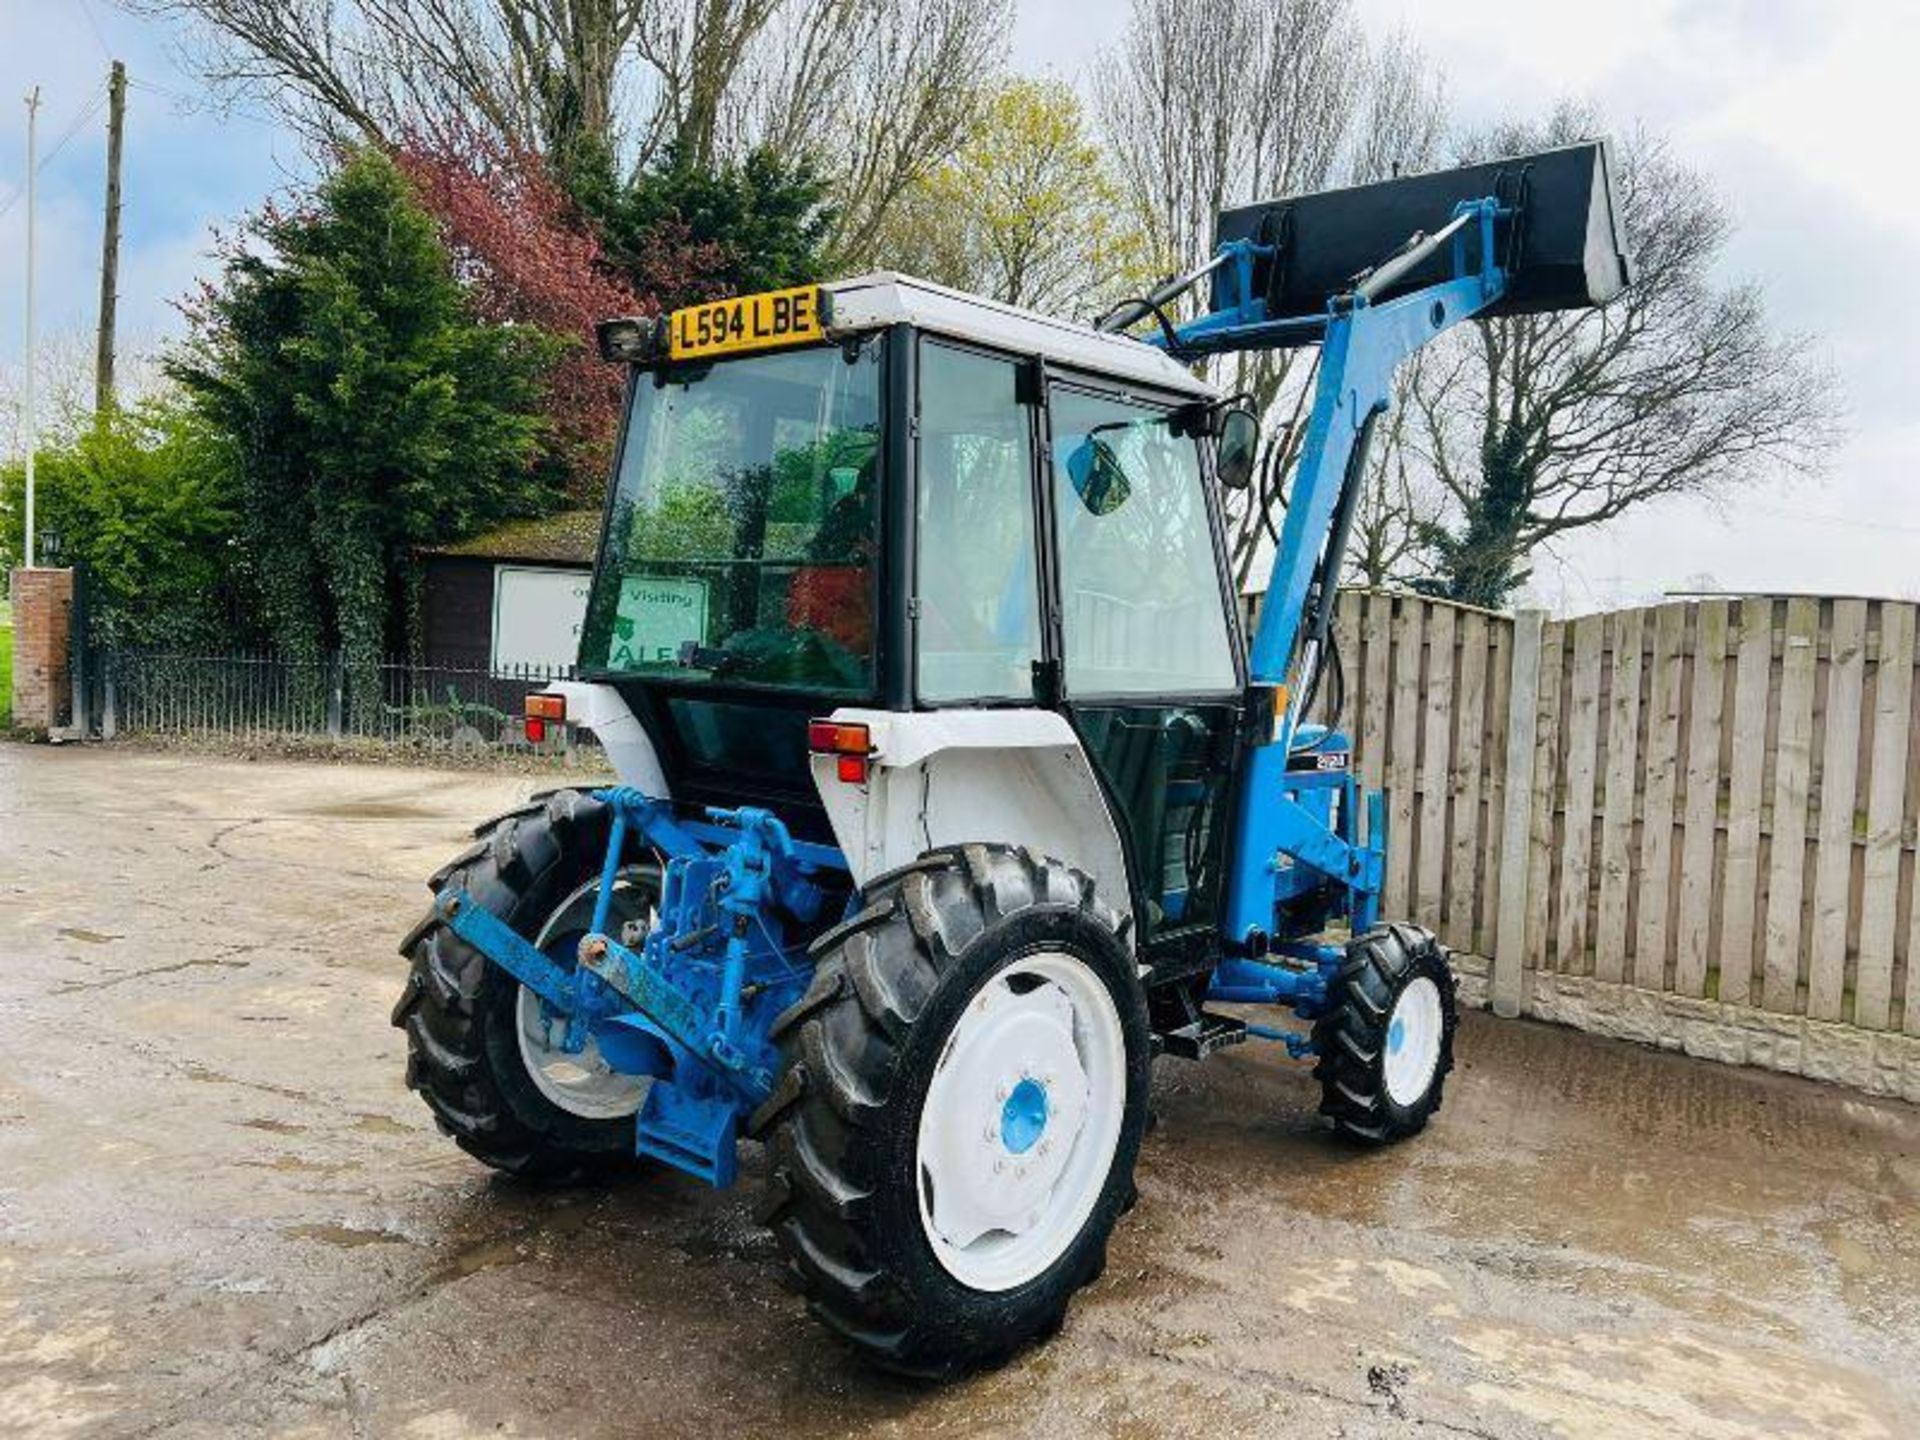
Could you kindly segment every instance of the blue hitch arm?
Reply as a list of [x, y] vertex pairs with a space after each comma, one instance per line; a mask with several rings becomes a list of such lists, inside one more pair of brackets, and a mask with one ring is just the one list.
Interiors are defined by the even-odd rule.
[[474, 901], [460, 888], [443, 892], [436, 903], [441, 916], [453, 931], [567, 1018], [571, 1027], [581, 1031], [600, 1020], [636, 1010], [685, 1053], [703, 1058], [728, 1078], [747, 1105], [757, 1105], [771, 1093], [774, 1078], [766, 1070], [746, 1067], [736, 1057], [716, 1053], [715, 1036], [702, 1008], [644, 956], [596, 931], [579, 941], [579, 968], [571, 971], [556, 963], [505, 922]]
[[[700, 819], [679, 817], [667, 802], [624, 787], [595, 792], [612, 811], [594, 914], [570, 954], [545, 953], [458, 887], [436, 900], [438, 917], [458, 936], [539, 997], [552, 1018], [566, 1019], [564, 1049], [578, 1052], [592, 1036], [604, 1061], [617, 1071], [654, 1077], [636, 1119], [635, 1149], [723, 1188], [735, 1177], [734, 1144], [742, 1119], [772, 1094], [778, 1057], [769, 1032], [774, 1018], [803, 991], [810, 973], [800, 941], [848, 879], [845, 857], [832, 847], [793, 839], [779, 818], [767, 810], [709, 811]], [[622, 865], [635, 848], [663, 858], [659, 896], [646, 929], [614, 934], [613, 898]]]
[[554, 1010], [572, 1014], [582, 1006], [583, 997], [576, 973], [564, 969], [484, 907], [474, 902], [462, 886], [443, 890], [434, 901], [439, 917], [464, 941], [498, 963]]

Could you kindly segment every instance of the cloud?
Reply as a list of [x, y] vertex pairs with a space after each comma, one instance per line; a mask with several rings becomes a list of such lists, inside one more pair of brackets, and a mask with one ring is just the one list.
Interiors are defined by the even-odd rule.
[[1716, 55], [1731, 47], [1777, 59], [1788, 59], [1808, 53], [1828, 40], [1841, 26], [1836, 6], [1821, 0], [1683, 0], [1672, 8], [1672, 26], [1679, 37]]
[[1374, 25], [1403, 24], [1448, 70], [1452, 95], [1466, 119], [1536, 111], [1563, 94], [1593, 99], [1623, 129], [1641, 120], [1669, 134], [1679, 158], [1703, 172], [1732, 205], [1740, 222], [1722, 266], [1727, 279], [1757, 279], [1782, 326], [1815, 334], [1846, 389], [1853, 432], [1819, 482], [1768, 480], [1717, 505], [1692, 499], [1650, 506], [1598, 531], [1581, 532], [1555, 555], [1538, 557], [1537, 587], [1551, 603], [1580, 609], [1644, 596], [1708, 571], [1723, 585], [1905, 594], [1915, 590], [1910, 557], [1920, 533], [1920, 430], [1909, 419], [1920, 347], [1920, 199], [1907, 179], [1913, 169], [1906, 130], [1888, 110], [1911, 86], [1911, 57], [1920, 51], [1920, 13], [1898, 0], [1620, 0], [1599, 10], [1522, 0], [1450, 0], [1444, 7], [1393, 0], [1357, 0]]

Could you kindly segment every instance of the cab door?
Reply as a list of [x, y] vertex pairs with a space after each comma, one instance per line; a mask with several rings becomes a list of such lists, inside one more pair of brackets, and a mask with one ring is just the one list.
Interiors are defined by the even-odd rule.
[[1158, 965], [1184, 938], [1209, 940], [1224, 901], [1224, 851], [1244, 694], [1237, 628], [1216, 511], [1198, 439], [1178, 432], [1171, 404], [1057, 379], [1048, 389], [1047, 511], [1051, 535], [1062, 703], [1122, 816], [1143, 936]]

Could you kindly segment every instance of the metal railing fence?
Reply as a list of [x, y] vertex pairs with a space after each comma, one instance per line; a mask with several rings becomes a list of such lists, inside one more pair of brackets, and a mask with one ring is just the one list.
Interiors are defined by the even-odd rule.
[[557, 751], [568, 742], [563, 738], [537, 748], [526, 743], [521, 720], [525, 695], [555, 681], [575, 678], [572, 667], [494, 666], [483, 663], [423, 663], [396, 657], [365, 665], [350, 664], [337, 654], [313, 660], [266, 654], [199, 654], [122, 650], [99, 653], [92, 660], [94, 695], [89, 711], [102, 738], [130, 735], [262, 741], [276, 737], [378, 742], [454, 752], [506, 749], [534, 753]]

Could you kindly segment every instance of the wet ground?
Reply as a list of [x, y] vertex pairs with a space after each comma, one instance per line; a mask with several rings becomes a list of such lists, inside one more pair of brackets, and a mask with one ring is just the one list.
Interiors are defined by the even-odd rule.
[[1107, 1275], [1080, 1298], [1060, 1338], [997, 1372], [934, 1391], [876, 1377], [804, 1317], [750, 1211], [757, 1155], [732, 1195], [662, 1173], [607, 1192], [539, 1193], [494, 1180], [441, 1139], [402, 1082], [402, 1039], [385, 1021], [403, 974], [392, 947], [423, 905], [422, 877], [460, 844], [467, 826], [531, 788], [527, 779], [0, 746], [0, 1433], [29, 1435], [1095, 1435], [1920, 1436], [1920, 1109], [1529, 1025], [1468, 1017], [1445, 1113], [1426, 1137], [1384, 1154], [1358, 1154], [1322, 1138], [1306, 1073], [1250, 1046], [1195, 1068], [1161, 1061], [1136, 1210], [1118, 1230]]

